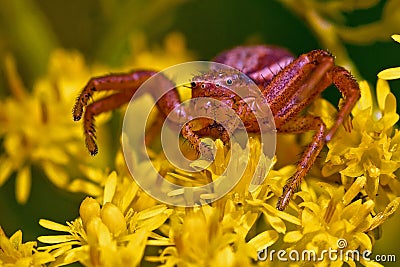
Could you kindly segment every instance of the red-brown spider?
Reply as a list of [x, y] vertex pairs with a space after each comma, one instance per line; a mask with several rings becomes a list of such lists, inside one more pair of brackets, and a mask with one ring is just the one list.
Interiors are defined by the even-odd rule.
[[[284, 210], [287, 206], [292, 195], [315, 161], [325, 143], [330, 140], [345, 118], [347, 118], [360, 96], [360, 92], [358, 84], [348, 71], [342, 67], [335, 65], [333, 56], [328, 52], [321, 50], [314, 50], [295, 59], [292, 54], [283, 48], [259, 45], [238, 47], [219, 54], [213, 61], [228, 65], [241, 71], [250, 77], [257, 85], [266, 99], [273, 114], [277, 131], [284, 133], [301, 133], [311, 130], [315, 131], [311, 143], [305, 150], [297, 166], [296, 172], [287, 182], [277, 204], [277, 209]], [[92, 156], [98, 152], [95, 141], [94, 116], [117, 108], [124, 104], [128, 103], [141, 84], [157, 72], [148, 70], [138, 70], [130, 73], [114, 74], [93, 78], [88, 83], [83, 90], [77, 100], [73, 110], [73, 118], [77, 121], [84, 117], [84, 130], [86, 141], [86, 145]], [[308, 115], [300, 116], [300, 112], [325, 90], [331, 84], [335, 85], [339, 90], [344, 98], [343, 104], [339, 110], [335, 123], [329, 130], [319, 117]], [[236, 100], [234, 94], [223, 86], [212, 86], [208, 83], [193, 81], [191, 85], [192, 97], [212, 97], [225, 102], [230, 107], [235, 109], [249, 132], [257, 132], [259, 129], [250, 115], [238, 110], [246, 110], [241, 103]], [[185, 124], [181, 131], [182, 136], [187, 139], [197, 152], [203, 152], [200, 136], [214, 132], [215, 122], [209, 119], [205, 119], [200, 123], [204, 127], [200, 130], [194, 130], [191, 122]], [[176, 90], [169, 90], [157, 103], [159, 110], [166, 116], [182, 102]], [[88, 101], [94, 92], [113, 90], [117, 92], [88, 105]], [[221, 139], [225, 142], [227, 138], [223, 130], [218, 130]]]

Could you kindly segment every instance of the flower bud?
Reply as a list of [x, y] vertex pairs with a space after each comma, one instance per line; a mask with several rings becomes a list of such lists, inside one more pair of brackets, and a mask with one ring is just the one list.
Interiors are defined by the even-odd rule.
[[113, 204], [109, 202], [108, 202], [102, 207], [101, 211], [101, 215], [100, 215], [103, 222], [108, 228], [110, 232], [116, 236], [117, 236], [121, 233], [127, 230], [127, 228], [124, 216], [118, 207]]
[[86, 229], [88, 222], [92, 219], [96, 217], [100, 217], [100, 204], [94, 199], [90, 197], [86, 197], [82, 202], [80, 206], [79, 213], [83, 223], [84, 229]]

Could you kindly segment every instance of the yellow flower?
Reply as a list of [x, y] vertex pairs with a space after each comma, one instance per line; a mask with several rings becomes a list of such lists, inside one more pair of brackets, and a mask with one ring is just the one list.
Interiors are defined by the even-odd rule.
[[[42, 219], [39, 223], [46, 228], [67, 233], [64, 235], [42, 236], [37, 239], [44, 243], [53, 244], [39, 248], [52, 254], [56, 259], [54, 266], [69, 264], [78, 261], [86, 266], [138, 266], [141, 262], [146, 245], [152, 242], [167, 240], [153, 232], [161, 226], [170, 216], [172, 211], [164, 205], [155, 205], [140, 211], [136, 210], [135, 206], [141, 197], [147, 198], [132, 180], [126, 177], [118, 177], [116, 172], [112, 172], [107, 178], [102, 199], [98, 200], [88, 197], [82, 202], [79, 211], [80, 217], [65, 226], [51, 221]], [[152, 241], [147, 239], [151, 237]]]
[[[208, 205], [186, 209], [186, 213], [177, 208], [169, 223], [164, 226], [163, 231], [175, 246], [168, 247], [157, 257], [147, 257], [148, 260], [161, 262], [166, 266], [202, 266], [206, 263], [210, 266], [251, 266], [253, 260], [257, 260], [257, 251], [271, 246], [277, 242], [281, 233], [285, 233], [287, 229], [287, 223], [296, 225], [300, 225], [300, 220], [296, 217], [285, 212], [279, 211], [275, 208], [276, 202], [282, 191], [283, 184], [293, 173], [296, 167], [290, 166], [268, 172], [275, 161], [262, 156], [260, 165], [257, 165], [260, 155], [261, 144], [258, 137], [250, 137], [248, 145], [250, 155], [248, 160], [239, 155], [245, 155], [245, 149], [235, 145], [229, 149], [219, 139], [215, 140], [216, 153], [215, 158], [211, 165], [202, 159], [195, 160], [191, 166], [195, 168], [206, 168], [200, 173], [187, 173], [172, 166], [164, 159], [163, 155], [155, 155], [152, 159], [153, 165], [161, 168], [159, 173], [165, 173], [165, 179], [188, 186], [195, 186], [213, 181], [218, 181], [224, 173], [228, 177], [233, 176], [240, 165], [247, 164], [244, 172], [236, 186], [224, 197]], [[248, 191], [254, 174], [261, 179], [266, 176], [264, 183], [252, 191]], [[214, 196], [208, 195], [203, 196], [205, 202]], [[220, 184], [215, 183], [214, 191], [218, 192]], [[250, 232], [258, 224], [257, 232]], [[185, 194], [185, 191], [175, 193]], [[290, 205], [296, 207], [295, 203]]]
[[[294, 250], [300, 253], [305, 250], [313, 251], [319, 258], [323, 250], [327, 251], [330, 249], [342, 251], [344, 256], [347, 251], [352, 251], [357, 250], [361, 253], [366, 250], [372, 251], [372, 247], [375, 240], [373, 231], [387, 219], [399, 206], [400, 197], [397, 198], [388, 205], [384, 211], [372, 217], [375, 206], [375, 202], [371, 200], [364, 201], [358, 198], [359, 193], [365, 185], [366, 181], [366, 177], [360, 176], [346, 191], [342, 185], [334, 185], [309, 179], [301, 184], [301, 191], [295, 194], [303, 200], [299, 205], [302, 208], [300, 213], [301, 225], [298, 229], [287, 232], [283, 239], [288, 245], [285, 250], [288, 252]], [[344, 257], [340, 258], [334, 263], [341, 267], [342, 262], [346, 262], [351, 266], [355, 266], [354, 260], [360, 261], [364, 266], [369, 266], [370, 262], [367, 261], [360, 256], [359, 258], [351, 259]], [[326, 257], [320, 260], [320, 264], [328, 264], [330, 258]]]
[[155, 261], [161, 261], [166, 266], [232, 266], [250, 266], [251, 247], [244, 243], [244, 235], [249, 229], [241, 232], [237, 232], [235, 226], [246, 223], [250, 226], [254, 223], [257, 217], [255, 214], [241, 214], [237, 219], [240, 221], [227, 220], [221, 219], [221, 209], [214, 207], [204, 206], [196, 210], [185, 213], [181, 211], [171, 218], [170, 234], [175, 245], [174, 247], [166, 247], [159, 257], [148, 257], [148, 260]]
[[[79, 53], [56, 50], [50, 57], [48, 72], [45, 77], [35, 82], [32, 92], [27, 91], [19, 77], [11, 57], [6, 58], [7, 75], [13, 95], [4, 100], [0, 100], [0, 122], [2, 126], [0, 130], [0, 136], [3, 140], [4, 153], [0, 157], [0, 186], [14, 173], [16, 173], [16, 197], [19, 203], [25, 203], [29, 196], [32, 179], [32, 166], [38, 166], [43, 170], [50, 181], [59, 187], [76, 192], [84, 192], [96, 197], [101, 193], [97, 185], [104, 184], [104, 180], [99, 176], [93, 178], [94, 169], [88, 165], [98, 164], [107, 165], [113, 155], [107, 152], [106, 138], [100, 136], [99, 140], [104, 151], [95, 160], [86, 153], [82, 138], [82, 129], [80, 124], [73, 121], [71, 117], [71, 109], [78, 93], [90, 78], [111, 71], [96, 65], [92, 70], [86, 66], [83, 58]], [[146, 66], [150, 69], [159, 69], [190, 59], [191, 55], [186, 49], [183, 37], [178, 33], [168, 34], [163, 48], [147, 48], [145, 41], [138, 43], [142, 45], [133, 47], [135, 57], [127, 60], [127, 64], [123, 69]], [[96, 118], [96, 127], [100, 126], [108, 114]], [[82, 176], [82, 172], [88, 179], [77, 179], [71, 184], [71, 177]], [[94, 95], [94, 99], [105, 96], [104, 94]], [[106, 130], [98, 132], [104, 135]], [[73, 167], [78, 165], [82, 166], [78, 169]]]
[[327, 144], [329, 151], [326, 158], [326, 162], [322, 169], [322, 174], [327, 176], [340, 172], [343, 183], [347, 189], [355, 179], [360, 176], [366, 176], [365, 192], [370, 199], [374, 200], [378, 197], [382, 205], [386, 206], [394, 196], [400, 195], [400, 184], [395, 173], [400, 166], [400, 159], [398, 150], [400, 139], [400, 133], [394, 126], [399, 117], [396, 111], [396, 100], [394, 96], [390, 91], [389, 87], [386, 81], [379, 79], [377, 83], [377, 105], [373, 105], [373, 100], [369, 86], [365, 81], [360, 82], [362, 96], [356, 107], [352, 111], [353, 116], [352, 123], [353, 127], [351, 132], [345, 131], [343, 128], [339, 130], [334, 138]]
[[162, 46], [151, 46], [147, 41], [146, 36], [142, 33], [138, 33], [131, 36], [131, 56], [127, 58], [125, 65], [131, 68], [141, 68], [146, 67], [153, 70], [161, 70], [165, 68], [170, 67], [176, 64], [186, 62], [194, 58], [194, 54], [186, 48], [185, 38], [180, 32], [172, 32], [167, 35]]
[[25, 203], [29, 196], [32, 177], [32, 166], [38, 166], [43, 170], [50, 181], [60, 187], [64, 187], [68, 184], [71, 173], [64, 167], [69, 166], [71, 171], [78, 162], [84, 163], [89, 157], [82, 144], [82, 131], [80, 126], [71, 120], [71, 107], [78, 91], [90, 74], [83, 61], [82, 57], [76, 53], [69, 53], [60, 50], [53, 52], [49, 65], [49, 72], [47, 76], [39, 80], [34, 84], [32, 92], [28, 92], [24, 87], [18, 75], [11, 57], [6, 58], [7, 75], [13, 96], [0, 100], [0, 119], [1, 127], [0, 134], [4, 151], [0, 158], [0, 186], [8, 179], [12, 173], [16, 172], [16, 197], [19, 203]]
[[50, 253], [44, 252], [38, 252], [36, 248], [37, 245], [36, 242], [30, 242], [22, 243], [22, 232], [19, 230], [16, 232], [9, 238], [6, 237], [1, 227], [0, 228], [0, 265], [5, 267], [18, 266], [25, 267], [31, 266], [36, 267], [42, 266], [55, 260], [55, 259]]
[[[193, 161], [190, 166], [196, 169], [201, 169], [205, 171], [193, 173], [186, 172], [171, 165], [165, 158], [163, 154], [156, 155], [152, 160], [157, 168], [167, 170], [165, 178], [175, 183], [190, 186], [194, 186], [203, 185], [211, 182], [215, 182], [213, 186], [216, 194], [224, 190], [224, 183], [219, 183], [219, 179], [226, 177], [233, 177], [237, 176], [237, 172], [242, 169], [244, 170], [238, 182], [226, 197], [231, 198], [233, 197], [242, 202], [248, 199], [253, 199], [257, 198], [256, 194], [260, 189], [252, 194], [251, 193], [255, 187], [252, 183], [253, 176], [263, 180], [275, 162], [274, 159], [268, 159], [265, 155], [260, 153], [261, 149], [261, 143], [258, 137], [250, 137], [247, 148], [241, 148], [239, 144], [234, 144], [229, 150], [220, 139], [216, 139], [214, 143], [216, 150], [215, 159], [211, 164], [207, 161], [201, 158]], [[209, 199], [215, 198], [214, 194], [202, 196], [205, 202]], [[190, 154], [194, 150], [189, 148], [190, 149], [183, 151]], [[211, 139], [206, 139], [202, 141], [210, 143]], [[177, 194], [186, 192], [176, 192]]]

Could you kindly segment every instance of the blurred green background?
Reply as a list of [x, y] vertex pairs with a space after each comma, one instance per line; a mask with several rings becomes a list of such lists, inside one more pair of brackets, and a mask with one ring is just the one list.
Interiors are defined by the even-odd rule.
[[[0, 66], [4, 65], [3, 58], [9, 52], [16, 58], [17, 66], [27, 88], [31, 88], [35, 80], [46, 73], [47, 63], [50, 52], [59, 47], [71, 50], [78, 50], [83, 54], [88, 64], [100, 63], [112, 67], [119, 66], [130, 53], [129, 49], [132, 36], [138, 32], [144, 33], [151, 45], [160, 44], [169, 32], [181, 32], [185, 37], [188, 50], [193, 51], [197, 59], [205, 60], [210, 59], [219, 52], [240, 44], [251, 43], [267, 43], [286, 47], [296, 55], [318, 48], [325, 48], [303, 20], [288, 10], [279, 1], [259, 0], [248, 1], [178, 0], [129, 1], [87, 0], [54, 1], [48, 0], [0, 0]], [[21, 206], [15, 202], [14, 189], [15, 175], [0, 188], [0, 224], [8, 236], [19, 229], [23, 229], [24, 241], [33, 240], [38, 236], [49, 232], [38, 225], [38, 219], [45, 218], [62, 223], [77, 218], [79, 205], [84, 196], [63, 192], [48, 182], [41, 171], [34, 170], [31, 197], [27, 204]], [[379, 40], [361, 44], [345, 43], [345, 48], [358, 69], [362, 77], [374, 85], [376, 81], [376, 74], [381, 70], [389, 67], [400, 66], [400, 45], [389, 38], [391, 34], [400, 33], [400, 10], [394, 10], [391, 14], [396, 15], [386, 37]], [[383, 229], [382, 238], [377, 243], [374, 254], [395, 254], [400, 262], [400, 249], [398, 245], [400, 216], [398, 215], [387, 222]], [[381, 19], [387, 1], [382, 1], [371, 8], [343, 12], [341, 22], [348, 27], [354, 27], [375, 22]], [[3, 67], [0, 78], [0, 97], [3, 98], [10, 94], [7, 87]], [[399, 98], [400, 82], [391, 82], [392, 91]], [[327, 96], [334, 101], [338, 100], [339, 94], [335, 92]], [[394, 262], [384, 266], [397, 266]]]

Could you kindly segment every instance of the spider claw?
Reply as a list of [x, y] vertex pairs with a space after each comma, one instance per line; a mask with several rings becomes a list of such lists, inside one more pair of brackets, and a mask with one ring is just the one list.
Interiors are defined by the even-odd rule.
[[78, 107], [78, 105], [76, 105], [73, 110], [72, 112], [73, 114], [73, 120], [75, 121], [79, 121], [82, 117], [83, 109]]
[[97, 145], [96, 147], [93, 151], [89, 151], [91, 155], [91, 156], [95, 156], [98, 152], [98, 150]]
[[81, 116], [75, 116], [74, 114], [73, 119], [75, 121], [79, 121], [81, 118]]
[[72, 111], [73, 116], [73, 120], [75, 121], [79, 121], [82, 117], [83, 111], [83, 107], [79, 100], [79, 98], [78, 98]]
[[86, 145], [87, 148], [91, 155], [91, 156], [95, 156], [98, 152], [98, 147], [95, 141], [95, 137], [92, 133], [88, 133], [88, 134], [85, 141]]

